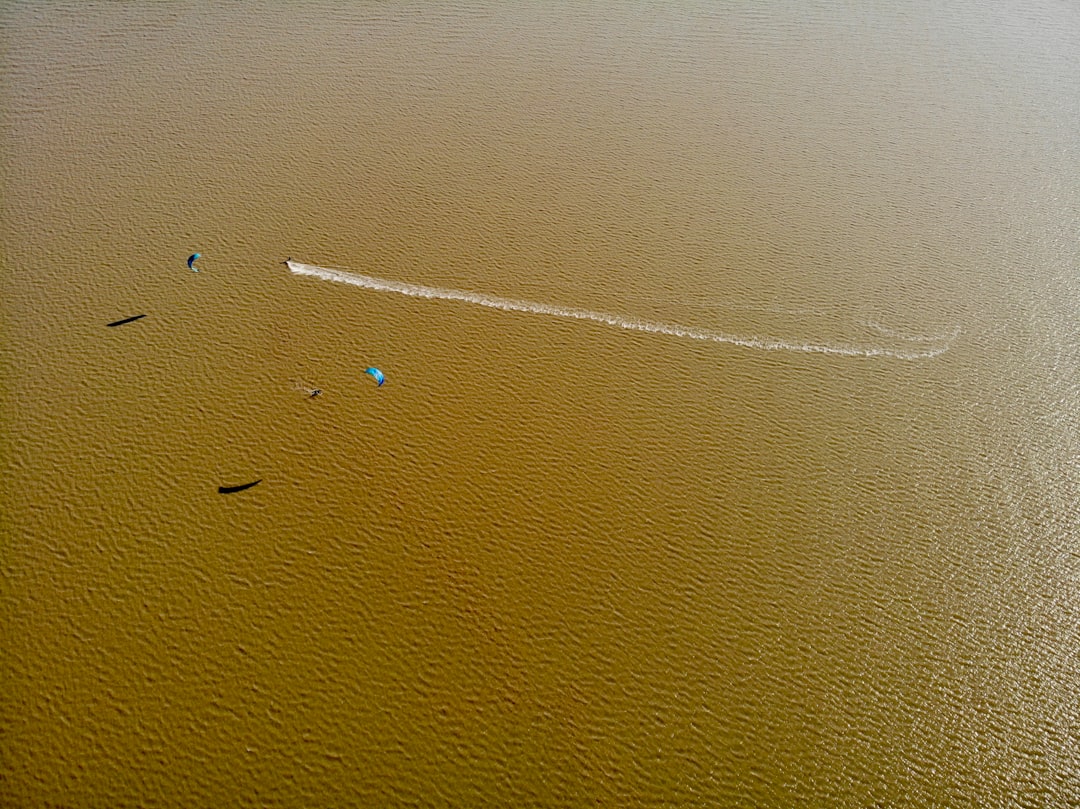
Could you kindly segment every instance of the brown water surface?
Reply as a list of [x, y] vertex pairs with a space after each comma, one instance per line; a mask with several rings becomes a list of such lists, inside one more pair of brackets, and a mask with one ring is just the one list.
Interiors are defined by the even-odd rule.
[[[1080, 292], [1080, 46], [1080, 11], [1062, 2], [848, 4], [824, 0], [767, 4], [5, 3], [0, 11], [2, 114], [3, 441], [0, 803], [11, 806], [375, 805], [1070, 806], [1080, 800]], [[227, 496], [216, 489], [259, 479], [259, 486]]]

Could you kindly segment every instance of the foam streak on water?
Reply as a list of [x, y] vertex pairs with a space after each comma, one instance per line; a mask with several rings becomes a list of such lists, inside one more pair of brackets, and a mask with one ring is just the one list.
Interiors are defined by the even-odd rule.
[[595, 322], [624, 329], [735, 345], [769, 351], [791, 351], [857, 357], [888, 357], [907, 360], [927, 359], [938, 356], [949, 348], [948, 343], [916, 349], [902, 349], [882, 346], [807, 342], [756, 336], [735, 335], [697, 327], [647, 320], [571, 307], [494, 296], [480, 293], [412, 284], [296, 262], [290, 259], [285, 262], [292, 273], [384, 292], [391, 292], [414, 297], [458, 301], [506, 311], [540, 314]]

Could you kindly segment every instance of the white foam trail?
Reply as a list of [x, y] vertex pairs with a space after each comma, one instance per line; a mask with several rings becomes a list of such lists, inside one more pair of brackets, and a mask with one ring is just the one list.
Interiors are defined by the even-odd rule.
[[285, 262], [292, 273], [384, 292], [390, 292], [420, 298], [458, 301], [506, 311], [539, 314], [590, 321], [625, 329], [728, 344], [769, 351], [792, 351], [856, 357], [889, 357], [908, 360], [932, 358], [948, 350], [948, 345], [930, 346], [917, 350], [901, 350], [887, 347], [821, 343], [808, 343], [752, 336], [742, 336], [689, 326], [644, 320], [582, 309], [493, 296], [487, 294], [418, 285], [301, 263], [290, 259]]

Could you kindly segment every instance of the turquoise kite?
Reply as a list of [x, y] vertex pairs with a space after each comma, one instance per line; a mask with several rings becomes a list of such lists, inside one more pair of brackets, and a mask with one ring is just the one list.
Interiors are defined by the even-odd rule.
[[382, 371], [374, 367], [370, 367], [366, 369], [364, 373], [373, 377], [376, 381], [378, 386], [382, 386], [385, 381], [385, 377]]
[[201, 253], [195, 253], [187, 259], [187, 264], [190, 269], [195, 272], [199, 272], [198, 268], [193, 266], [194, 262], [201, 257]]

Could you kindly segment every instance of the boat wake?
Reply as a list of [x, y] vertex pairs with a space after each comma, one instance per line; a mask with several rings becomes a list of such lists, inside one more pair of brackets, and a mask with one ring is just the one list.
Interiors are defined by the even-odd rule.
[[285, 262], [291, 273], [383, 292], [390, 292], [417, 298], [457, 301], [505, 311], [537, 314], [588, 321], [629, 330], [735, 345], [759, 350], [800, 352], [857, 357], [888, 357], [906, 360], [928, 359], [939, 355], [948, 350], [951, 340], [915, 346], [896, 347], [835, 343], [806, 342], [755, 336], [745, 336], [685, 325], [653, 321], [583, 309], [494, 296], [481, 293], [413, 284], [306, 264], [289, 259]]

